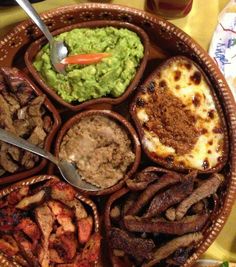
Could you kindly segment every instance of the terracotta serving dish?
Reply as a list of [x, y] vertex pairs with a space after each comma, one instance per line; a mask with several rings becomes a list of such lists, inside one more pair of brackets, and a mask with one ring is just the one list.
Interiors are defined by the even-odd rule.
[[[45, 12], [41, 16], [48, 26], [51, 32], [58, 30], [67, 26], [74, 25], [80, 23], [95, 21], [99, 20], [128, 22], [143, 29], [149, 37], [150, 43], [150, 51], [147, 64], [142, 79], [146, 79], [151, 72], [165, 59], [172, 56], [185, 56], [189, 58], [199, 65], [207, 76], [220, 103], [224, 114], [228, 130], [229, 144], [229, 156], [227, 162], [222, 171], [225, 175], [225, 187], [221, 189], [220, 204], [219, 210], [212, 225], [205, 234], [202, 242], [188, 261], [185, 266], [188, 266], [199, 258], [213, 242], [223, 227], [228, 217], [235, 199], [236, 189], [236, 167], [235, 163], [236, 159], [236, 117], [235, 113], [236, 107], [232, 94], [222, 74], [219, 70], [215, 63], [209, 56], [207, 52], [203, 49], [190, 37], [174, 25], [163, 19], [140, 10], [118, 5], [91, 3], [79, 4], [59, 8]], [[31, 20], [27, 20], [18, 25], [14, 28], [5, 36], [1, 38], [0, 47], [0, 66], [14, 66], [26, 71], [24, 63], [24, 52], [34, 41], [42, 37], [42, 33]], [[113, 106], [113, 109], [128, 118], [128, 104], [125, 102], [120, 105]], [[151, 165], [143, 153], [140, 168]], [[62, 112], [61, 115], [63, 122], [68, 120], [74, 113]], [[101, 213], [104, 214], [104, 205], [101, 204]], [[103, 258], [107, 257], [106, 250]], [[102, 203], [98, 197], [99, 204]], [[127, 100], [132, 101], [132, 99]]]
[[[210, 194], [208, 190], [209, 198], [204, 198], [205, 204], [199, 209], [189, 210], [181, 220], [172, 217], [172, 211], [177, 212], [180, 203], [192, 194], [197, 187], [200, 188], [195, 182], [203, 178], [195, 172], [177, 177], [179, 173], [156, 167], [148, 167], [126, 181], [126, 186], [111, 195], [106, 204], [105, 211], [105, 221], [106, 235], [110, 257], [113, 266], [133, 266], [133, 258], [125, 252], [132, 255], [138, 261], [142, 259], [137, 266], [166, 266], [168, 262], [162, 262], [167, 258], [173, 264], [181, 261], [181, 266], [190, 266], [195, 260], [197, 250], [212, 227], [212, 224], [216, 223], [216, 215], [219, 211], [219, 197], [216, 193]], [[153, 257], [157, 250], [176, 239], [184, 238], [189, 239], [190, 235], [193, 240], [187, 245], [179, 245], [170, 253], [169, 251], [170, 247], [157, 256], [162, 255], [163, 259], [155, 262]], [[219, 187], [223, 186], [223, 179], [217, 184], [217, 189], [218, 195], [220, 191]], [[194, 222], [190, 230], [189, 223], [185, 224], [185, 220], [190, 222], [192, 216]], [[138, 240], [128, 241], [125, 236], [128, 233], [130, 240], [135, 237], [140, 239]], [[213, 181], [211, 175], [208, 181], [205, 176], [202, 182]], [[150, 249], [150, 240], [154, 241], [155, 246]], [[126, 252], [122, 248], [125, 243], [128, 248]], [[143, 258], [149, 254], [149, 258], [141, 259]], [[186, 251], [182, 252], [185, 246]], [[173, 243], [171, 247], [176, 247]], [[181, 224], [180, 228], [176, 225]], [[173, 241], [177, 243], [182, 241]], [[144, 244], [140, 247], [138, 244]], [[192, 188], [193, 183], [195, 189]], [[177, 180], [173, 183], [176, 178]]]
[[[37, 189], [37, 184], [40, 188], [44, 182], [48, 182], [47, 181], [51, 183], [59, 181], [58, 177], [49, 175], [39, 175], [24, 180], [17, 183], [11, 185], [0, 190], [0, 200], [1, 200], [6, 196], [7, 196], [11, 193], [20, 189], [25, 186], [29, 186], [31, 187], [33, 185], [34, 190]], [[100, 230], [99, 219], [97, 210], [96, 206], [91, 200], [84, 196], [78, 193], [75, 195], [75, 199], [76, 198], [82, 202], [88, 214], [93, 217], [93, 225], [92, 234], [97, 233], [99, 234]], [[15, 261], [14, 258], [10, 259], [4, 253], [0, 252], [0, 263], [1, 267], [14, 266], [23, 266], [18, 262], [20, 261]], [[98, 266], [96, 262], [94, 266]], [[39, 205], [40, 207], [40, 203], [38, 203]]]
[[[206, 167], [209, 163], [207, 157], [211, 158], [211, 154], [208, 154], [202, 160], [203, 169], [196, 169], [200, 172], [205, 173], [210, 173], [220, 171], [227, 162], [229, 149], [228, 138], [228, 132], [223, 111], [212, 85], [206, 75], [194, 61], [182, 56], [174, 56], [160, 64], [147, 78], [137, 91], [130, 108], [130, 112], [134, 121], [141, 140], [142, 148], [150, 159], [154, 162], [166, 168], [181, 171], [188, 171], [195, 168], [188, 168], [185, 164], [180, 164], [182, 160], [176, 160], [178, 153], [167, 153], [164, 151], [158, 152], [158, 154], [154, 151], [150, 151], [147, 144], [151, 140], [146, 136], [145, 131], [149, 131], [151, 133], [147, 126], [148, 120], [143, 121], [139, 118], [137, 113], [144, 110], [148, 107], [150, 99], [155, 106], [151, 110], [160, 108], [160, 112], [152, 116], [157, 116], [158, 125], [162, 129], [172, 124], [177, 124], [173, 126], [175, 132], [171, 134], [171, 130], [167, 130], [167, 134], [176, 138], [175, 134], [181, 131], [176, 129], [177, 125], [182, 123], [181, 122], [180, 114], [176, 111], [177, 114], [171, 122], [168, 117], [168, 106], [172, 103], [164, 103], [162, 106], [155, 97], [162, 92], [164, 96], [166, 91], [170, 91], [175, 89], [170, 89], [182, 85], [177, 85], [182, 76], [189, 74], [190, 78], [189, 82], [189, 89], [192, 85], [196, 87], [205, 86], [201, 84], [205, 82], [210, 90], [210, 94], [207, 99], [208, 103], [211, 95], [215, 105], [215, 110], [209, 108], [208, 115], [205, 120], [208, 121], [213, 121], [216, 117], [215, 113], [218, 113], [220, 126], [215, 124], [216, 130], [220, 132], [215, 134], [224, 136], [223, 143], [220, 138], [221, 145], [217, 144], [217, 149], [219, 149], [223, 152], [218, 157], [216, 165], [213, 167]], [[189, 110], [193, 107], [197, 109], [203, 109], [200, 105], [204, 105], [205, 99], [200, 90], [195, 93], [195, 95], [190, 97], [186, 94], [193, 103], [188, 104], [181, 101], [183, 106], [187, 106], [186, 110]], [[208, 135], [211, 130], [206, 129], [200, 124], [197, 130], [198, 132], [206, 130]], [[185, 143], [187, 143], [186, 136], [188, 136], [185, 128], [190, 126], [186, 125], [181, 132], [185, 135]], [[174, 109], [177, 106], [176, 99], [173, 93], [171, 93], [175, 102], [171, 104]], [[213, 128], [213, 137], [207, 137], [209, 141], [216, 138]], [[176, 84], [172, 84], [171, 77], [178, 74], [174, 79]], [[176, 89], [179, 95], [184, 95], [184, 91], [179, 92], [182, 89]], [[173, 66], [182, 66], [176, 71], [173, 70]], [[209, 146], [209, 152], [212, 153], [213, 146]], [[195, 121], [199, 120], [198, 113], [194, 119]], [[163, 74], [162, 70], [168, 73], [170, 76]], [[182, 113], [183, 123], [186, 119]], [[157, 114], [162, 114], [162, 117], [159, 118]], [[182, 155], [183, 157], [188, 154], [188, 152]], [[198, 76], [194, 77], [195, 71]], [[179, 144], [183, 143], [180, 139]], [[191, 116], [195, 115], [193, 111]], [[155, 133], [154, 137], [159, 135]], [[169, 95], [167, 99], [171, 99]], [[192, 118], [188, 118], [189, 122]], [[194, 159], [192, 156], [192, 162]]]
[[[21, 180], [22, 179], [33, 175], [40, 172], [45, 166], [47, 162], [45, 159], [39, 158], [38, 162], [36, 162], [34, 167], [30, 169], [23, 169], [12, 174], [8, 172], [0, 177], [0, 185], [9, 183]], [[46, 110], [46, 111], [52, 120], [51, 130], [50, 131], [47, 135], [44, 142], [44, 149], [50, 151], [51, 144], [54, 137], [59, 127], [61, 122], [60, 117], [58, 112], [51, 102], [50, 102], [48, 98], [46, 96], [43, 106], [45, 106]], [[22, 71], [15, 69], [9, 69], [17, 72], [16, 76], [19, 76], [20, 80], [27, 84], [35, 95], [38, 96], [44, 95], [36, 86]], [[11, 78], [14, 79], [14, 77]]]
[[[58, 158], [61, 144], [64, 137], [72, 126], [77, 124], [83, 118], [95, 115], [104, 116], [109, 118], [113, 120], [122, 126], [126, 131], [128, 135], [131, 140], [133, 152], [135, 155], [135, 159], [133, 163], [129, 166], [126, 174], [119, 182], [114, 185], [110, 187], [93, 192], [94, 191], [88, 192], [84, 192], [91, 195], [103, 195], [112, 193], [121, 188], [124, 184], [126, 179], [127, 179], [133, 174], [134, 174], [138, 167], [140, 162], [141, 152], [141, 146], [137, 134], [131, 124], [127, 120], [117, 113], [113, 112], [109, 110], [90, 110], [79, 113], [68, 120], [62, 127], [56, 139], [55, 146], [55, 154]], [[53, 171], [50, 169], [50, 173]]]
[[44, 37], [34, 42], [27, 50], [25, 54], [25, 62], [28, 69], [35, 79], [44, 90], [47, 93], [52, 97], [58, 102], [64, 106], [72, 110], [80, 110], [89, 106], [89, 105], [101, 103], [118, 104], [125, 100], [135, 89], [139, 82], [143, 74], [144, 70], [146, 66], [147, 60], [149, 53], [149, 39], [145, 31], [134, 25], [130, 24], [126, 22], [116, 21], [111, 21], [106, 20], [102, 21], [92, 21], [76, 24], [62, 28], [52, 33], [55, 36], [62, 33], [78, 28], [99, 28], [107, 26], [112, 26], [116, 28], [125, 28], [137, 33], [141, 40], [143, 44], [144, 48], [144, 55], [139, 65], [135, 76], [125, 91], [121, 96], [117, 97], [103, 97], [86, 101], [79, 103], [73, 104], [65, 101], [51, 88], [47, 84], [33, 65], [34, 60], [37, 54], [46, 43], [47, 43]]

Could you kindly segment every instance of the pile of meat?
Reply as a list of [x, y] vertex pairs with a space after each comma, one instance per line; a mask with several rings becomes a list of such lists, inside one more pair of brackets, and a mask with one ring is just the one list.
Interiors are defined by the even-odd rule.
[[158, 168], [150, 167], [135, 175], [134, 179], [127, 180], [127, 185], [129, 189], [125, 189], [124, 193], [118, 193], [120, 197], [114, 201], [110, 211], [111, 227], [109, 230], [109, 242], [112, 249], [113, 259], [121, 261], [128, 267], [132, 261], [137, 266], [182, 266], [183, 264], [193, 252], [194, 246], [202, 240], [204, 229], [208, 228], [212, 220], [211, 217], [217, 207], [217, 196], [216, 192], [224, 179], [222, 175], [216, 173], [205, 179], [194, 172], [185, 175]]
[[9, 260], [17, 263], [21, 266], [30, 267], [82, 267], [92, 267], [99, 257], [100, 251], [100, 236], [96, 231], [94, 234], [94, 220], [91, 207], [81, 201], [75, 197], [76, 191], [69, 185], [57, 179], [52, 179], [40, 185], [24, 186], [19, 189], [15, 190], [0, 200], [0, 252], [4, 254]]
[[[50, 132], [52, 125], [52, 119], [46, 111], [46, 107], [44, 106], [45, 96], [42, 95], [38, 96], [34, 91], [31, 86], [20, 72], [18, 69], [3, 67], [0, 70], [0, 127], [16, 135], [21, 137], [38, 146], [43, 147], [46, 136]], [[5, 171], [12, 173], [26, 169], [30, 169], [34, 167], [39, 158], [38, 156], [3, 142], [0, 142], [0, 168], [2, 168], [1, 174]]]

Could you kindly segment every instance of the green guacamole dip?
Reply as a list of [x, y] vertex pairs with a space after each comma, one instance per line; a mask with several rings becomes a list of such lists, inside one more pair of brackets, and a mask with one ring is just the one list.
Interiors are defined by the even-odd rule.
[[55, 37], [55, 39], [64, 41], [68, 47], [69, 55], [103, 52], [109, 52], [111, 56], [103, 59], [101, 62], [89, 65], [81, 65], [75, 64], [67, 65], [66, 70], [66, 76], [56, 72], [51, 64], [49, 54], [49, 44], [45, 45], [37, 55], [33, 65], [49, 85], [67, 102], [77, 101], [82, 102], [91, 99], [107, 96], [117, 97], [122, 95], [136, 74], [136, 69], [139, 64], [144, 52], [144, 48], [140, 39], [136, 33], [124, 28], [119, 29], [112, 27], [105, 27], [93, 29], [86, 28], [76, 29], [61, 34]]

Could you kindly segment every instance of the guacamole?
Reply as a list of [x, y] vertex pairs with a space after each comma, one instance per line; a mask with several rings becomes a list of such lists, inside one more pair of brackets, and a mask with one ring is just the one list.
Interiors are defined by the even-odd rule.
[[72, 64], [66, 66], [66, 75], [60, 74], [55, 71], [51, 63], [49, 53], [49, 44], [45, 45], [37, 55], [34, 62], [34, 66], [44, 79], [48, 85], [54, 89], [61, 98], [67, 102], [82, 102], [91, 99], [98, 98], [104, 96], [118, 97], [122, 95], [136, 74], [136, 70], [143, 56], [144, 48], [142, 43], [139, 37], [136, 33], [124, 28], [119, 29], [110, 27], [97, 28], [93, 29], [87, 28], [74, 29], [68, 32], [63, 33], [55, 37], [56, 40], [63, 40], [67, 46], [70, 55], [106, 52], [112, 55], [101, 60], [101, 62], [89, 65], [84, 65]]

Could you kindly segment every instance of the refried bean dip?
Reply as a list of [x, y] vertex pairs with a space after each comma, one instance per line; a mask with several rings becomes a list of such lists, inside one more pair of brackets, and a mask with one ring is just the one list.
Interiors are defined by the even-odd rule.
[[131, 141], [125, 129], [114, 120], [108, 117], [100, 115], [91, 115], [83, 118], [71, 128], [63, 138], [60, 148], [59, 157], [62, 159], [75, 163], [79, 173], [83, 179], [92, 184], [102, 188], [107, 188], [113, 186], [125, 176], [127, 169], [131, 163], [133, 163], [135, 159], [135, 155], [132, 150]]

